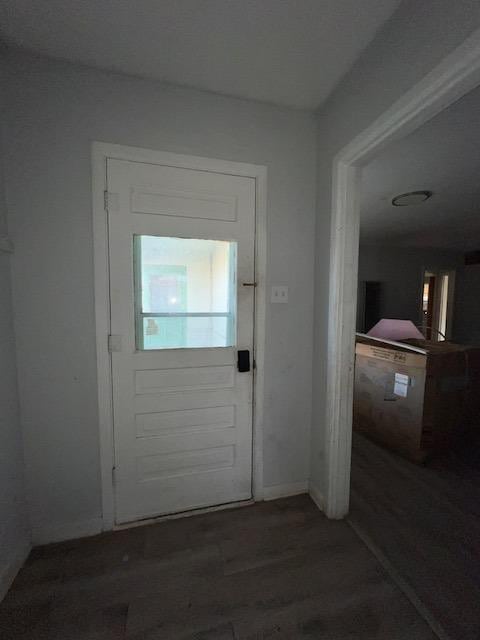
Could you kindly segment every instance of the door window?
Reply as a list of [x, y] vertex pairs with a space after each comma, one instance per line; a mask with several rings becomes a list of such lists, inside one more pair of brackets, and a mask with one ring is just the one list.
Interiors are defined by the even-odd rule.
[[236, 243], [227, 241], [135, 235], [134, 241], [135, 305], [136, 342], [137, 350], [148, 350], [178, 348], [225, 347], [234, 346], [236, 330]]

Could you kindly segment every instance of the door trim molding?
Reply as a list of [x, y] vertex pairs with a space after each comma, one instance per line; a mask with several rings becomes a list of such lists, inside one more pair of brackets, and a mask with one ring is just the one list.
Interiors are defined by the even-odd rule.
[[334, 158], [333, 169], [329, 291], [326, 417], [326, 439], [327, 483], [325, 497], [325, 512], [329, 518], [343, 518], [348, 512], [349, 504], [354, 363], [359, 232], [359, 192], [361, 168], [390, 143], [409, 134], [461, 97], [480, 84], [480, 29], [478, 29], [361, 133], [349, 142]]
[[100, 456], [101, 474], [103, 531], [115, 528], [113, 475], [114, 455], [111, 359], [107, 346], [107, 337], [110, 332], [108, 243], [107, 220], [104, 203], [104, 194], [107, 182], [106, 167], [107, 158], [163, 165], [254, 178], [256, 183], [255, 276], [257, 284], [255, 288], [254, 347], [255, 366], [254, 375], [252, 476], [253, 497], [255, 501], [263, 500], [263, 441], [266, 292], [266, 268], [267, 248], [266, 225], [267, 197], [267, 170], [265, 166], [138, 148], [103, 142], [92, 142], [92, 175], [95, 305]]

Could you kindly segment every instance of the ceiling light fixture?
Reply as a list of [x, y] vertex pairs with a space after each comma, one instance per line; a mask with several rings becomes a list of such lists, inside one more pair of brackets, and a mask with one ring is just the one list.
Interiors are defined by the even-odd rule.
[[433, 195], [431, 191], [425, 190], [420, 190], [418, 191], [408, 192], [397, 196], [392, 199], [392, 206], [407, 206], [416, 205], [422, 203], [427, 200]]

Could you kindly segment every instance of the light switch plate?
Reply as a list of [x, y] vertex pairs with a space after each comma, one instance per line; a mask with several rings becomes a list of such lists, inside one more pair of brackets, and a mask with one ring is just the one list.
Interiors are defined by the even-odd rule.
[[288, 303], [288, 286], [272, 286], [271, 291], [271, 303]]

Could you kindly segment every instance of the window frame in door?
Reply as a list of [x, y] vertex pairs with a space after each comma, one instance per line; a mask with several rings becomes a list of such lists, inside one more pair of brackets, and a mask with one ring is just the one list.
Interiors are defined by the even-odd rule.
[[102, 499], [102, 529], [106, 531], [116, 528], [114, 518], [114, 439], [111, 358], [108, 348], [108, 337], [110, 332], [109, 271], [108, 251], [107, 186], [107, 160], [112, 159], [139, 162], [253, 178], [255, 182], [255, 254], [254, 263], [255, 273], [254, 334], [253, 357], [255, 364], [253, 375], [253, 410], [252, 485], [254, 501], [263, 500], [263, 440], [266, 291], [266, 214], [267, 170], [266, 166], [145, 149], [95, 141], [92, 145], [92, 178], [94, 257], [94, 275], [99, 431]]

